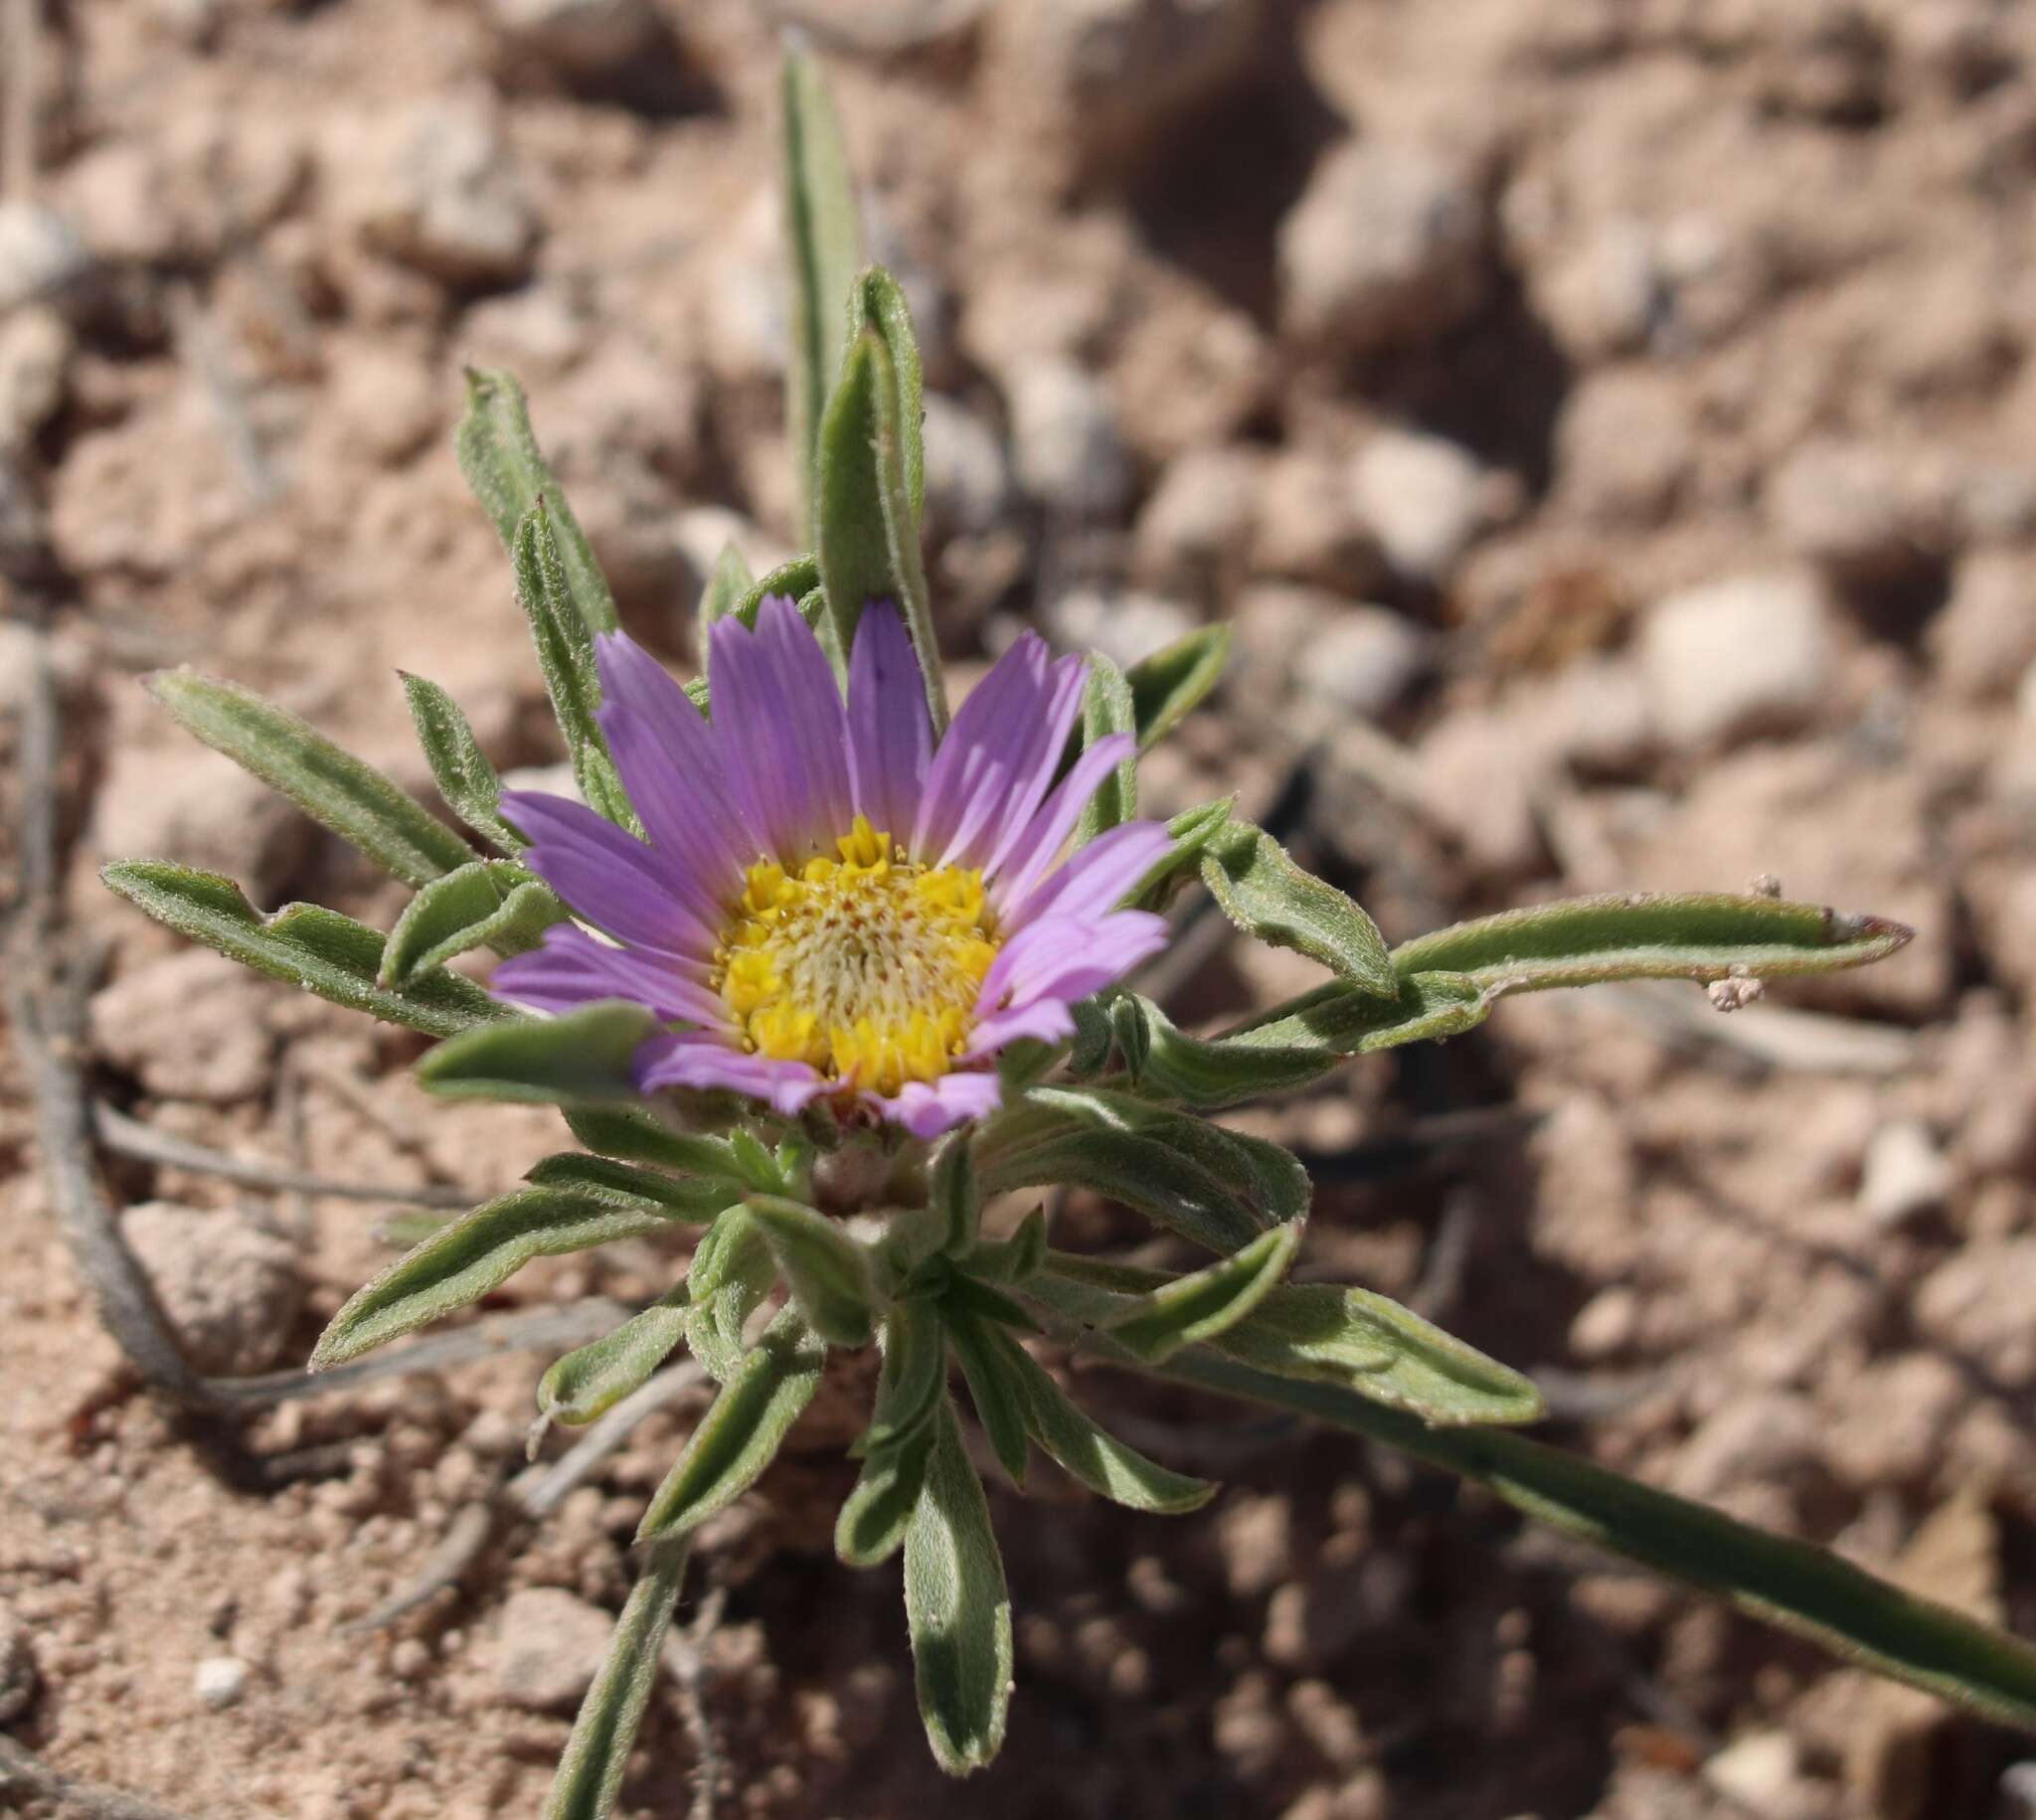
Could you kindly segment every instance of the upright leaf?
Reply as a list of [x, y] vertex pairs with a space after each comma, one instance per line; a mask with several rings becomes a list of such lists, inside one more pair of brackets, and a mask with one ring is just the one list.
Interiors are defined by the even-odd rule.
[[1379, 930], [1368, 914], [1347, 896], [1297, 866], [1275, 840], [1252, 824], [1232, 819], [1213, 837], [1201, 858], [1201, 879], [1235, 924], [1256, 939], [1304, 954], [1324, 964], [1356, 988], [1391, 998], [1397, 989], [1393, 963]]
[[698, 607], [699, 645], [703, 658], [707, 647], [706, 634], [713, 624], [735, 611], [757, 583], [740, 550], [731, 542], [721, 552], [703, 589]]
[[1231, 1257], [1155, 1287], [1111, 1315], [1105, 1325], [1118, 1344], [1143, 1361], [1161, 1361], [1187, 1345], [1214, 1340], [1252, 1313], [1285, 1274], [1298, 1243], [1298, 1228], [1287, 1226], [1271, 1231]]
[[548, 888], [511, 861], [473, 861], [425, 885], [403, 910], [385, 945], [378, 975], [378, 985], [402, 985], [417, 973], [441, 966], [458, 955], [486, 945], [505, 955], [535, 947], [545, 928], [570, 914]]
[[672, 1128], [650, 1107], [601, 1105], [567, 1109], [567, 1124], [582, 1144], [603, 1156], [725, 1181], [742, 1188], [769, 1193], [783, 1191], [783, 1180], [766, 1153], [761, 1158], [724, 1137], [688, 1134]]
[[519, 528], [542, 501], [546, 507], [565, 577], [565, 591], [588, 633], [614, 631], [618, 625], [613, 599], [590, 544], [542, 458], [521, 387], [503, 370], [467, 370], [467, 409], [455, 436], [455, 453], [466, 479], [495, 525], [504, 548], [514, 555]]
[[399, 671], [422, 747], [446, 805], [470, 828], [509, 853], [520, 853], [528, 843], [499, 815], [500, 780], [482, 749], [465, 716], [444, 690], [425, 679]]
[[923, 1297], [909, 1297], [893, 1302], [884, 1323], [884, 1356], [870, 1424], [850, 1449], [852, 1455], [869, 1456], [895, 1449], [926, 1429], [946, 1381], [946, 1350], [943, 1324], [931, 1301]]
[[979, 1234], [981, 1198], [975, 1175], [972, 1152], [973, 1133], [966, 1124], [946, 1134], [935, 1145], [929, 1164], [929, 1205], [940, 1217], [944, 1238], [939, 1249], [950, 1255], [964, 1255], [974, 1247]]
[[791, 50], [781, 69], [785, 237], [791, 271], [791, 356], [787, 382], [788, 432], [798, 476], [802, 542], [814, 542], [812, 501], [818, 427], [839, 370], [849, 289], [863, 260], [859, 217], [839, 121], [818, 67], [805, 52]]
[[572, 1190], [620, 1208], [661, 1212], [676, 1220], [691, 1223], [712, 1221], [729, 1205], [737, 1189], [715, 1178], [682, 1178], [606, 1158], [571, 1152], [546, 1157], [526, 1173], [526, 1180], [538, 1186]]
[[[1088, 747], [1110, 734], [1134, 732], [1134, 707], [1131, 689], [1118, 667], [1103, 653], [1092, 652], [1083, 708], [1083, 743]], [[1082, 811], [1074, 837], [1075, 847], [1085, 846], [1100, 834], [1135, 817], [1137, 810], [1136, 763], [1135, 752], [1124, 759], [1106, 777]]]
[[650, 1012], [630, 1001], [602, 1001], [550, 1017], [508, 1021], [471, 1030], [438, 1046], [420, 1061], [416, 1075], [427, 1089], [443, 1097], [479, 1098], [574, 1106], [638, 1098], [630, 1066], [637, 1049], [655, 1027]]
[[1752, 895], [1635, 893], [1558, 902], [1466, 922], [1403, 943], [1391, 957], [1401, 974], [1440, 969], [1460, 973], [1494, 994], [1643, 978], [1684, 978], [1698, 981], [1818, 974], [1869, 964], [1891, 955], [1913, 938], [1913, 930], [1888, 919]]
[[608, 1820], [617, 1799], [629, 1755], [655, 1680], [664, 1637], [681, 1590], [690, 1544], [682, 1539], [653, 1548], [645, 1572], [637, 1579], [619, 1619], [607, 1658], [584, 1700], [540, 1820]]
[[543, 1416], [572, 1426], [591, 1422], [644, 1384], [684, 1338], [687, 1289], [683, 1283], [603, 1336], [561, 1357], [545, 1372], [538, 1387], [537, 1402]]
[[145, 680], [150, 692], [189, 733], [287, 796], [308, 815], [404, 882], [418, 887], [477, 858], [470, 846], [392, 780], [332, 743], [299, 717], [242, 687], [182, 669], [155, 673]]
[[1006, 1723], [1013, 1660], [1011, 1614], [1004, 1573], [981, 1486], [967, 1455], [951, 1405], [943, 1401], [935, 1416], [932, 1454], [904, 1546], [905, 1596], [921, 1714], [936, 1761], [951, 1775], [965, 1775], [991, 1761], [1001, 1746]]
[[1133, 665], [1127, 675], [1133, 706], [1133, 719], [1141, 750], [1149, 747], [1168, 733], [1211, 692], [1227, 664], [1232, 636], [1231, 626], [1217, 623], [1197, 630]]
[[266, 919], [254, 910], [232, 879], [164, 863], [120, 862], [102, 869], [104, 883], [157, 920], [262, 974], [294, 984], [331, 1002], [441, 1038], [516, 1015], [473, 982], [440, 969], [419, 970], [399, 989], [377, 985], [384, 947], [383, 934], [339, 913], [311, 905], [293, 903]]
[[687, 1344], [694, 1357], [717, 1381], [728, 1384], [741, 1370], [747, 1355], [744, 1341], [746, 1326], [775, 1281], [774, 1259], [760, 1223], [747, 1204], [735, 1204], [720, 1214], [698, 1246], [688, 1276], [691, 1305], [687, 1318]]
[[835, 1536], [836, 1557], [852, 1568], [871, 1568], [890, 1558], [904, 1543], [922, 1491], [935, 1440], [930, 1404], [928, 1420], [896, 1445], [868, 1454], [856, 1482], [838, 1515]]
[[671, 1224], [661, 1211], [619, 1209], [607, 1202], [563, 1190], [530, 1186], [489, 1202], [432, 1235], [355, 1293], [332, 1319], [311, 1357], [311, 1369], [320, 1370], [346, 1361], [482, 1298], [536, 1257], [563, 1254], [655, 1232]]
[[774, 1457], [785, 1436], [817, 1391], [826, 1348], [808, 1332], [792, 1310], [783, 1311], [723, 1387], [650, 1503], [638, 1531], [638, 1541], [660, 1541], [687, 1535], [726, 1508], [754, 1484]]
[[866, 1248], [836, 1222], [807, 1205], [781, 1196], [752, 1196], [748, 1203], [809, 1327], [824, 1341], [851, 1347], [867, 1345], [873, 1335], [872, 1319], [877, 1297]]
[[944, 1311], [952, 1350], [962, 1369], [976, 1414], [993, 1452], [1014, 1485], [1023, 1486], [1028, 1463], [1029, 1445], [1023, 1388], [1006, 1353], [996, 1340], [1003, 1330], [950, 1303]]

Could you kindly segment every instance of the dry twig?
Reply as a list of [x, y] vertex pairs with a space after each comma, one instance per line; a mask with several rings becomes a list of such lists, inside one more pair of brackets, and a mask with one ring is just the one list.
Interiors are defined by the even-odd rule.
[[15, 1793], [52, 1802], [60, 1820], [183, 1820], [183, 1816], [122, 1791], [75, 1780], [55, 1771], [6, 1735], [0, 1733], [0, 1799]]

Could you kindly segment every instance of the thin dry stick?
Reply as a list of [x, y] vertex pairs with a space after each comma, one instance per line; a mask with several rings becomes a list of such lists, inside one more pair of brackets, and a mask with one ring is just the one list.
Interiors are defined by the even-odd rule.
[[453, 1184], [399, 1185], [342, 1181], [283, 1165], [235, 1156], [158, 1130], [99, 1100], [90, 1107], [94, 1132], [103, 1148], [126, 1157], [283, 1193], [372, 1202], [392, 1202], [439, 1209], [465, 1210], [483, 1197]]
[[55, 1771], [6, 1735], [0, 1733], [0, 1798], [17, 1793], [55, 1803], [58, 1814], [77, 1820], [185, 1820], [182, 1815], [121, 1791], [74, 1780]]
[[676, 1683], [681, 1711], [695, 1747], [695, 1793], [688, 1820], [715, 1820], [723, 1761], [718, 1738], [704, 1697], [713, 1675], [705, 1660], [704, 1647], [718, 1627], [727, 1601], [727, 1586], [718, 1580], [713, 1583], [691, 1625], [669, 1634], [663, 1652], [665, 1665]]
[[189, 286], [177, 285], [168, 293], [169, 313], [176, 349], [192, 370], [211, 405], [223, 440], [254, 505], [269, 504], [282, 491], [280, 479], [268, 457], [250, 414], [245, 389], [234, 371], [223, 339]]

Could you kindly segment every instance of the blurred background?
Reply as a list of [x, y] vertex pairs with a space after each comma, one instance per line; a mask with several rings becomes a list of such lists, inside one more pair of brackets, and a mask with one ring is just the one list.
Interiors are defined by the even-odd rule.
[[[927, 360], [930, 559], [943, 641], [963, 678], [1025, 623], [1127, 661], [1217, 618], [1237, 640], [1221, 696], [1145, 772], [1158, 810], [1233, 790], [1399, 936], [1558, 892], [1749, 883], [1915, 923], [1898, 960], [1722, 1018], [1695, 989], [1623, 988], [1513, 1003], [1464, 1042], [1369, 1060], [1303, 1100], [1239, 1116], [1304, 1151], [1321, 1182], [1302, 1271], [1393, 1292], [1546, 1383], [1555, 1440], [2036, 1633], [2036, 589], [2035, 8], [2012, 0], [0, 0], [0, 876], [20, 882], [19, 816], [55, 804], [69, 937], [110, 944], [81, 1051], [97, 1103], [156, 1135], [98, 1156], [105, 1192], [201, 1370], [293, 1367], [348, 1288], [389, 1256], [400, 1191], [491, 1192], [565, 1137], [553, 1113], [427, 1104], [406, 1075], [420, 1046], [185, 947], [97, 888], [105, 858], [169, 857], [235, 874], [262, 907], [310, 896], [386, 926], [400, 902], [344, 850], [155, 712], [134, 678], [184, 660], [265, 691], [426, 793], [395, 669], [448, 688], [505, 770], [559, 759], [502, 556], [450, 457], [464, 361], [511, 367], [636, 634], [684, 668], [701, 577], [731, 536], [761, 573], [792, 539], [775, 182], [777, 32], [798, 24], [827, 60], [868, 203], [870, 245], [907, 282]], [[1184, 1520], [1097, 1507], [1042, 1468], [1034, 1504], [992, 1486], [1018, 1612], [1018, 1687], [1005, 1758], [965, 1790], [940, 1781], [919, 1739], [894, 1572], [852, 1575], [830, 1554], [850, 1414], [818, 1409], [762, 1491], [715, 1525], [621, 1811], [634, 1816], [1279, 1816], [1281, 1820], [1899, 1820], [2036, 1815], [2024, 1745], [1576, 1548], [1356, 1440], [1085, 1373], [1079, 1387], [1131, 1441], [1229, 1489]], [[223, 1471], [217, 1433], [137, 1395], [57, 1234], [18, 1058], [0, 1072], [0, 1727], [60, 1775], [127, 1787], [182, 1815], [397, 1820], [533, 1813], [631, 1572], [624, 1545], [695, 1406], [656, 1416], [543, 1523], [506, 1521], [453, 1586], [367, 1636], [335, 1631], [413, 1582], [447, 1530], [517, 1470], [540, 1354], [291, 1403], [248, 1418]], [[1310, 982], [1304, 962], [1203, 942], [1167, 978], [1178, 1019], [1215, 1020]], [[530, 1268], [495, 1305], [661, 1289], [670, 1261], [629, 1248]], [[164, 1139], [391, 1192], [380, 1206], [271, 1190], [160, 1161]], [[63, 734], [51, 794], [20, 759], [47, 664]], [[1076, 1201], [1059, 1242], [1123, 1245], [1143, 1229]]]

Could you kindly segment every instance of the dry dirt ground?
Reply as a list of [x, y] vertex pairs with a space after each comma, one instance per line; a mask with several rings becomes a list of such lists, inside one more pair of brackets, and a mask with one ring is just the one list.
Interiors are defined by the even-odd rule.
[[[43, 639], [63, 712], [57, 792], [68, 932], [109, 946], [84, 1055], [99, 1101], [173, 1137], [357, 1182], [495, 1190], [565, 1136], [549, 1113], [427, 1106], [406, 1074], [418, 1046], [186, 949], [97, 888], [107, 857], [172, 856], [386, 923], [398, 904], [352, 858], [166, 724], [134, 679], [184, 660], [270, 692], [423, 790], [395, 668], [448, 687], [505, 768], [557, 758], [500, 556], [449, 455], [462, 359], [516, 368], [636, 631], [683, 665], [699, 572], [731, 530], [760, 568], [790, 541], [771, 180], [775, 26], [797, 14], [830, 57], [880, 251], [908, 277], [928, 352], [932, 561], [949, 655], [979, 662], [1024, 618], [1127, 657], [1212, 617], [1237, 628], [1234, 672], [1211, 712], [1150, 773], [1156, 800], [1311, 784], [1295, 842], [1401, 936], [1488, 907], [1609, 886], [1741, 888], [1752, 875], [1919, 927], [1896, 963], [1721, 1019], [1691, 990], [1514, 1002], [1473, 1038], [1357, 1068], [1305, 1103], [1253, 1118], [1306, 1150], [1321, 1177], [1305, 1269], [1403, 1293], [1551, 1386], [1556, 1440], [2036, 1630], [2036, 7], [2011, 0], [16, 0], [0, 62], [9, 198], [0, 208], [1, 871], [19, 891], [22, 724]], [[1229, 1488], [1185, 1520], [992, 1490], [1021, 1619], [1010, 1747], [970, 1786], [943, 1783], [918, 1740], [895, 1577], [832, 1562], [842, 1420], [815, 1419], [705, 1552], [693, 1669], [658, 1692], [622, 1807], [629, 1816], [1262, 1815], [1300, 1820], [2020, 1816], [2021, 1744], [1527, 1529], [1502, 1510], [1359, 1444], [1090, 1375], [1081, 1386], [1144, 1446]], [[371, 1635], [339, 1628], [412, 1580], [446, 1531], [516, 1468], [540, 1354], [289, 1404], [236, 1425], [171, 1418], [122, 1369], [52, 1219], [19, 1064], [0, 1064], [0, 1729], [53, 1769], [192, 1816], [401, 1820], [533, 1813], [629, 1567], [623, 1544], [696, 1406], [660, 1414], [543, 1524], [508, 1523], [459, 1584]], [[288, 1367], [389, 1244], [384, 1205], [283, 1196], [105, 1153], [102, 1182], [207, 1370]], [[529, 1269], [497, 1306], [654, 1290], [670, 1263], [639, 1248]], [[1180, 1015], [1217, 1017], [1304, 975], [1230, 952], [1184, 985]], [[1106, 1209], [1075, 1207], [1066, 1243], [1134, 1238]]]

